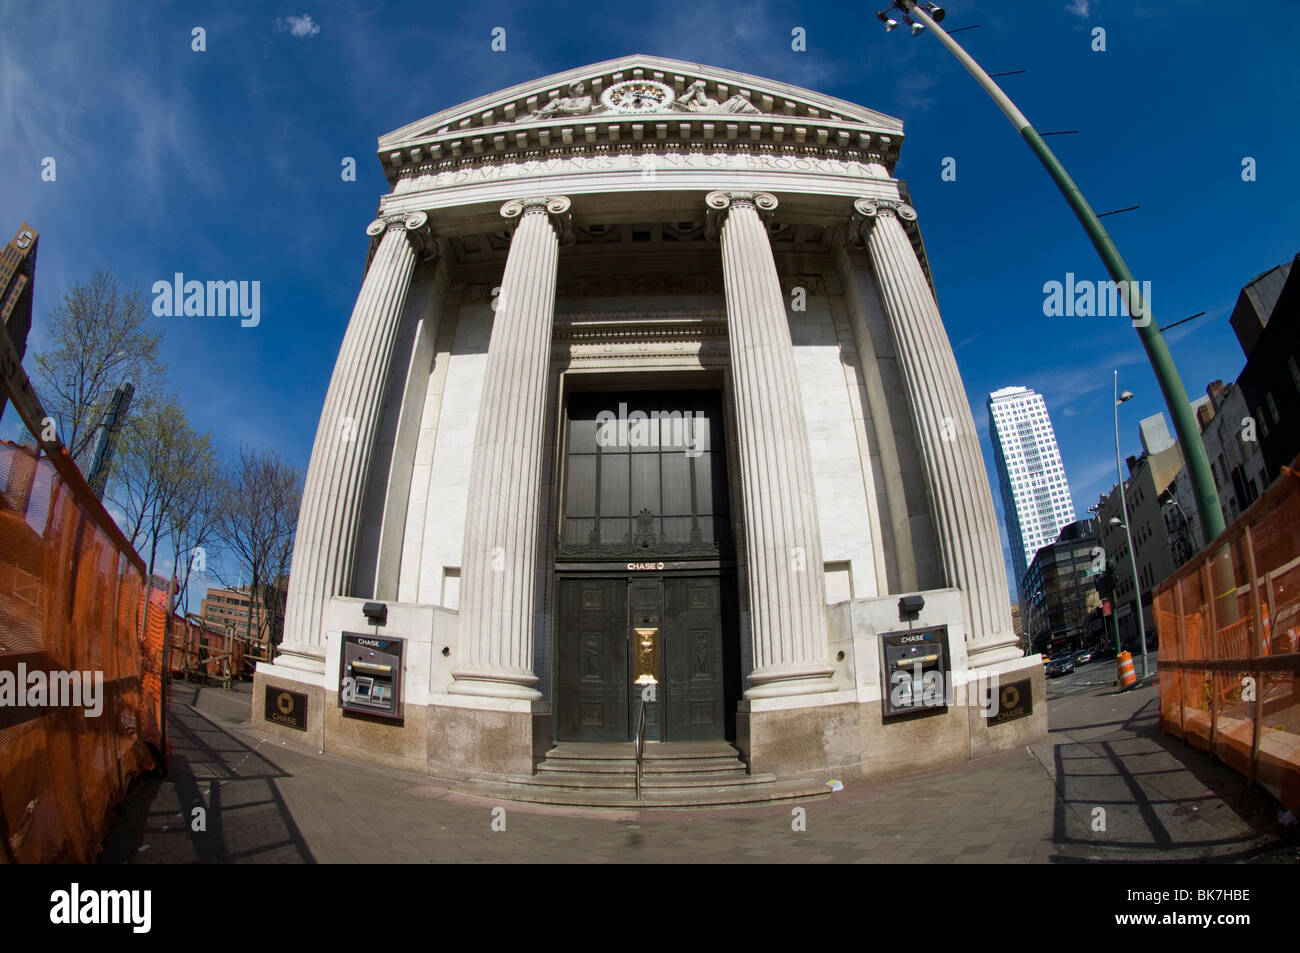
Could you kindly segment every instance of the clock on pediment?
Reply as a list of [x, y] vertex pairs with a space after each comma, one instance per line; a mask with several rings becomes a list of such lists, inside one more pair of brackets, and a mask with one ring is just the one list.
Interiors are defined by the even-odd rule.
[[631, 80], [617, 83], [604, 90], [601, 99], [603, 105], [616, 112], [627, 114], [640, 114], [660, 111], [673, 102], [675, 95], [672, 88], [663, 83], [649, 80]]

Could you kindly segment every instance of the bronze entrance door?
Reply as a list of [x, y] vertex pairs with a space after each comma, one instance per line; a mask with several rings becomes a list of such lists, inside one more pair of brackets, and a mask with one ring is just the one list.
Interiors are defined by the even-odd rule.
[[647, 707], [647, 740], [670, 741], [725, 739], [734, 736], [734, 710], [737, 693], [729, 690], [727, 674], [735, 670], [723, 609], [729, 590], [719, 573], [672, 576], [631, 573], [619, 578], [561, 578], [557, 587], [557, 640], [558, 658], [556, 694], [558, 741], [631, 741], [643, 696], [643, 686], [635, 684], [634, 646], [635, 630], [656, 629], [660, 645], [658, 681]]
[[[560, 523], [556, 549], [554, 710], [559, 741], [626, 741], [632, 739], [644, 689], [637, 676], [653, 674], [658, 683], [647, 709], [647, 739], [665, 741], [734, 738], [734, 715], [739, 688], [734, 560], [721, 397], [718, 391], [573, 392], [565, 400], [562, 480], [558, 498]], [[637, 646], [650, 638], [657, 653], [656, 673], [637, 672]]]

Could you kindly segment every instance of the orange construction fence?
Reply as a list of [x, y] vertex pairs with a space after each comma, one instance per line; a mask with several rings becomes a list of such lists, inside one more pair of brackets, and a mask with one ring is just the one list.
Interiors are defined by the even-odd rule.
[[1268, 491], [1220, 536], [1165, 581], [1155, 593], [1154, 611], [1159, 635], [1160, 721], [1161, 729], [1211, 753], [1271, 791], [1289, 811], [1300, 814], [1300, 602], [1300, 456]]
[[246, 640], [240, 636], [226, 633], [210, 627], [194, 616], [183, 618], [176, 616], [173, 620], [173, 630], [169, 667], [172, 674], [192, 678], [216, 679], [226, 683], [245, 674], [246, 654]]
[[64, 451], [48, 457], [34, 449], [0, 441], [0, 862], [90, 862], [99, 851], [114, 805], [122, 799], [132, 778], [156, 764], [147, 743], [162, 747], [162, 631], [144, 623], [145, 566]]

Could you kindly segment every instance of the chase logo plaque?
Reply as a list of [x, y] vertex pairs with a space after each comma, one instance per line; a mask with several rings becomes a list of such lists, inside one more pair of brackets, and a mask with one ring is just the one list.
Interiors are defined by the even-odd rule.
[[1031, 681], [1024, 680], [1000, 686], [998, 692], [998, 705], [996, 713], [986, 717], [989, 725], [999, 724], [1031, 715], [1033, 711]]
[[306, 694], [289, 691], [268, 685], [265, 690], [265, 721], [307, 732], [307, 705], [308, 699]]

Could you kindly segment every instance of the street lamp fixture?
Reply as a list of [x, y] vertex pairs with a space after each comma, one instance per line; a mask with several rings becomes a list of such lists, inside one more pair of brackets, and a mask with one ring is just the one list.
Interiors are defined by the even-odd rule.
[[[913, 36], [917, 36], [926, 29], [924, 23], [913, 20], [908, 11], [917, 4], [897, 3], [886, 12], [877, 12], [876, 16], [885, 26], [887, 32], [892, 31], [898, 24], [897, 20], [890, 18], [889, 13], [896, 9], [900, 11], [903, 21], [909, 25]], [[920, 4], [929, 15], [933, 22], [937, 23], [943, 20], [946, 14], [943, 8], [933, 3]]]

